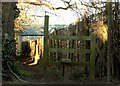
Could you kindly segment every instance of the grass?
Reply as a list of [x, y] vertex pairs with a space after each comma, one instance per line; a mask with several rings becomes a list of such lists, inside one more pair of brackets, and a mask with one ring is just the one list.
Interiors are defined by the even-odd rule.
[[36, 74], [32, 71], [25, 70], [19, 69], [21, 70], [18, 70], [21, 76], [22, 75], [27, 76], [32, 76]]
[[19, 75], [28, 76], [32, 76], [36, 74], [32, 71], [25, 69], [24, 69], [23, 65], [22, 65], [18, 62], [14, 62], [13, 67], [12, 66], [13, 71]]

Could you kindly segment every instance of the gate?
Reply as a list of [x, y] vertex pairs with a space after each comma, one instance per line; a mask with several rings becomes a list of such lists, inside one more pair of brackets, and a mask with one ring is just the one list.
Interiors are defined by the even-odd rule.
[[[46, 15], [45, 17], [44, 32], [44, 47], [43, 62], [44, 74], [46, 71], [48, 63], [49, 64], [54, 63], [52, 64], [58, 63], [63, 64], [68, 62], [69, 63], [69, 66], [73, 66], [77, 65], [83, 67], [84, 71], [86, 66], [87, 67], [89, 68], [89, 78], [92, 79], [94, 78], [95, 72], [95, 50], [96, 40], [96, 36], [93, 34], [89, 36], [85, 36], [73, 35], [62, 35], [52, 34], [54, 35], [49, 34], [48, 30], [49, 24], [49, 16]], [[78, 47], [74, 48], [67, 47], [65, 48], [60, 48], [59, 45], [57, 45], [58, 42], [61, 42], [57, 40], [75, 41], [86, 41], [84, 42], [85, 44], [87, 40], [88, 41], [90, 42], [90, 48], [85, 48], [87, 47], [81, 48], [76, 48]], [[61, 55], [61, 59], [58, 60], [58, 53], [67, 53], [67, 55], [73, 54], [77, 54], [82, 53], [83, 57], [82, 55], [81, 59], [82, 57], [81, 61], [74, 61], [70, 58], [68, 58], [68, 56], [65, 58], [63, 58]], [[56, 45], [55, 47], [51, 47], [49, 43], [50, 43], [50, 40], [53, 40], [57, 42]], [[50, 53], [55, 53], [56, 57], [57, 58], [53, 61], [51, 61], [50, 57], [51, 59]], [[89, 58], [89, 61], [86, 61], [86, 58]], [[67, 59], [66, 60], [67, 62], [64, 62], [63, 59]], [[88, 57], [85, 56], [90, 56]], [[87, 55], [88, 54], [90, 55]]]

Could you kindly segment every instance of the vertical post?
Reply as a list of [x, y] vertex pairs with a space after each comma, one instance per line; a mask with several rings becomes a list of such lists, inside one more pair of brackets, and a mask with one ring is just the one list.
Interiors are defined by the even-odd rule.
[[[108, 16], [107, 15], [108, 19], [108, 36], [107, 49], [107, 81], [110, 82], [111, 76], [110, 62], [111, 58], [111, 47], [110, 49], [111, 45], [111, 36], [112, 22], [112, 4], [111, 3], [113, 2], [107, 2]], [[111, 1], [112, 0], [110, 0], [110, 1]]]
[[90, 62], [90, 79], [94, 79], [95, 67], [95, 49], [96, 41], [96, 37], [93, 33], [91, 36], [91, 49]]
[[[79, 28], [80, 19], [81, 18], [77, 17], [76, 22], [76, 36], [78, 36], [78, 32]], [[78, 47], [78, 40], [76, 40], [76, 50]], [[80, 60], [78, 59], [77, 59], [79, 55], [80, 54], [76, 53], [76, 60]]]
[[[85, 10], [84, 17], [84, 36], [89, 36], [88, 21], [87, 23], [86, 12]], [[83, 62], [87, 62], [85, 61], [90, 58], [89, 54], [86, 54], [84, 51], [83, 54], [84, 58], [83, 56]], [[84, 40], [84, 41], [85, 44], [84, 49], [88, 49], [90, 45], [89, 46], [89, 41], [88, 40]], [[83, 70], [84, 70], [85, 73], [86, 69], [87, 68], [88, 68], [86, 65]]]
[[[86, 16], [86, 12], [85, 11], [84, 18], [84, 36], [89, 36], [89, 32], [88, 23]], [[85, 40], [85, 49], [88, 49], [90, 46], [90, 44], [88, 40]], [[90, 56], [86, 55], [87, 59], [89, 57]], [[87, 57], [87, 56], [88, 56], [88, 57]]]
[[[54, 39], [55, 41], [55, 48], [58, 48], [59, 44], [58, 46], [58, 39]], [[58, 52], [55, 53], [56, 61], [58, 61]], [[55, 28], [55, 34], [53, 35], [57, 35], [57, 30]]]
[[[65, 48], [69, 48], [70, 44], [70, 40], [67, 40], [67, 47]], [[69, 58], [69, 54], [71, 53], [67, 53], [67, 58]]]
[[43, 71], [44, 75], [46, 72], [47, 64], [48, 50], [48, 34], [49, 20], [49, 16], [47, 15], [45, 15], [44, 26], [44, 46], [43, 59]]

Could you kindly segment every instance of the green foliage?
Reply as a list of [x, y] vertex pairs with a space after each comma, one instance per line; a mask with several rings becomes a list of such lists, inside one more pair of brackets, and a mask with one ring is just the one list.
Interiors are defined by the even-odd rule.
[[34, 72], [25, 70], [19, 69], [21, 70], [18, 70], [21, 76], [22, 75], [27, 76], [31, 76], [35, 74]]
[[8, 61], [12, 62], [14, 58], [13, 58], [15, 55], [15, 50], [13, 46], [15, 45], [13, 45], [15, 42], [15, 40], [11, 39], [13, 38], [8, 37], [7, 33], [3, 38], [2, 42], [3, 40], [2, 45], [2, 63], [3, 69], [8, 69], [7, 64]]
[[17, 60], [17, 62], [14, 62], [11, 68], [12, 68], [12, 69], [16, 74], [20, 75], [19, 69], [23, 66], [21, 65], [20, 64]]
[[30, 76], [34, 75], [34, 72], [27, 70], [24, 69], [23, 65], [22, 65], [17, 61], [18, 62], [14, 62], [12, 66], [12, 69], [16, 74], [24, 76]]
[[69, 78], [72, 80], [79, 80], [83, 78], [83, 76], [82, 69], [76, 66], [77, 67], [71, 67], [70, 73], [71, 73]]
[[48, 77], [53, 77], [57, 79], [63, 79], [62, 72], [62, 68], [60, 66], [56, 65], [51, 65], [53, 66], [49, 66], [47, 70], [47, 73]]

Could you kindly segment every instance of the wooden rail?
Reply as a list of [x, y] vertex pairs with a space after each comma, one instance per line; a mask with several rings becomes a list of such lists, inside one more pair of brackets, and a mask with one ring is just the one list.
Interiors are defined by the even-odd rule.
[[[82, 66], [89, 66], [90, 64], [90, 62], [72, 62], [68, 65], [73, 66], [79, 66], [77, 65]], [[50, 61], [47, 63], [51, 64], [62, 65], [62, 61]]]
[[49, 35], [49, 39], [55, 39], [68, 40], [91, 40], [91, 36], [72, 36], [66, 35], [68, 36], [55, 35]]
[[[69, 54], [72, 53], [72, 54], [74, 53], [75, 55], [79, 55], [76, 53], [82, 53], [84, 57], [81, 58], [85, 59], [81, 61], [83, 62], [76, 62], [72, 61], [69, 65], [80, 65], [85, 66], [84, 68], [83, 66], [84, 70], [86, 66], [90, 68], [89, 69], [90, 78], [92, 79], [94, 78], [95, 70], [95, 50], [96, 46], [95, 48], [96, 42], [96, 36], [92, 34], [93, 35], [88, 36], [90, 35], [85, 36], [71, 35], [57, 35], [57, 33], [56, 31], [54, 35], [49, 35], [48, 30], [48, 21], [49, 17], [47, 16], [45, 16], [44, 34], [44, 54], [43, 61], [44, 69], [46, 69], [47, 63], [60, 64], [62, 64], [62, 62], [57, 60], [50, 62], [52, 61], [47, 61], [51, 59], [48, 59], [48, 58], [51, 52], [53, 52], [55, 56], [56, 60], [58, 57], [58, 53], [67, 53], [67, 58]], [[79, 45], [78, 44], [78, 41], [84, 40], [86, 45], [85, 46], [85, 47], [81, 49], [82, 48], [78, 48], [76, 45], [74, 48], [74, 42], [72, 45], [71, 49], [69, 46], [66, 46], [66, 48], [59, 47], [59, 41], [61, 40], [66, 40], [66, 42], [68, 45], [70, 40], [71, 41], [75, 42], [75, 44]], [[49, 40], [55, 40], [53, 41], [54, 47], [50, 48], [52, 47], [49, 47]], [[90, 53], [88, 54], [90, 54], [90, 61], [88, 62], [86, 62], [86, 54]], [[87, 46], [86, 48], [87, 42], [85, 41], [90, 41], [90, 50]]]
[[53, 52], [62, 53], [84, 53], [82, 52], [87, 53], [91, 53], [91, 49], [72, 49], [68, 48], [70, 49], [64, 48], [49, 48], [49, 52]]

